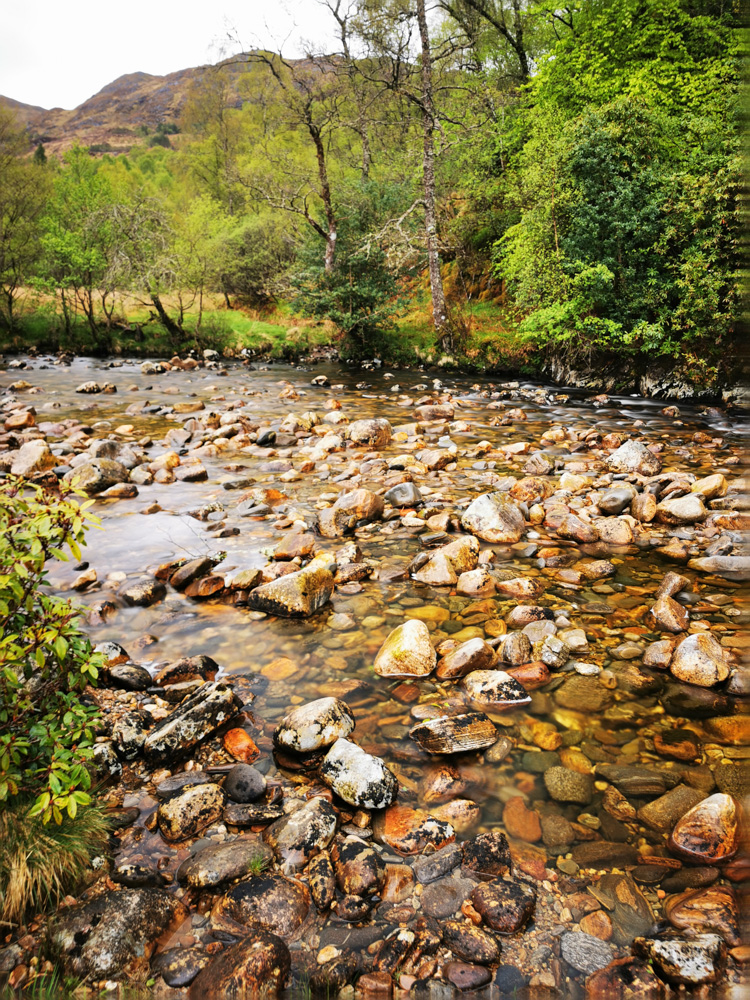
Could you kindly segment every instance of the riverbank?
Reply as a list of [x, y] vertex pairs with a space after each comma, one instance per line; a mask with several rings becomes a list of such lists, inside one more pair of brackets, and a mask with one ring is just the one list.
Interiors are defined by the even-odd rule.
[[547, 384], [477, 382], [461, 374], [367, 371], [322, 362], [309, 371], [282, 365], [251, 368], [219, 358], [186, 366], [26, 358], [26, 368], [0, 373], [5, 431], [0, 437], [0, 464], [13, 475], [76, 478], [94, 498], [103, 529], [92, 534], [83, 562], [54, 564], [48, 585], [89, 608], [87, 629], [108, 661], [101, 685], [90, 691], [105, 717], [98, 744], [105, 785], [99, 792], [116, 827], [106, 857], [56, 914], [10, 930], [0, 962], [15, 987], [57, 970], [93, 989], [114, 984], [164, 997], [217, 996], [237, 987], [419, 998], [450, 997], [471, 988], [484, 995], [625, 996], [633, 982], [654, 995], [672, 994], [681, 980], [722, 998], [740, 986], [747, 957], [740, 916], [747, 865], [737, 826], [747, 788], [746, 614], [738, 603], [747, 569], [743, 426], [724, 409], [559, 391]]

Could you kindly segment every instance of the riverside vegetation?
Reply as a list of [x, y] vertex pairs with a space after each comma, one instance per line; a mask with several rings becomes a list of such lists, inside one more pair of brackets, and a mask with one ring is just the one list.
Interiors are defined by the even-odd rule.
[[[744, 832], [750, 738], [747, 663], [748, 496], [740, 422], [730, 409], [565, 392], [537, 384], [400, 373], [321, 364], [312, 369], [225, 362], [210, 349], [203, 360], [177, 354], [168, 362], [16, 357], [0, 374], [0, 554], [2, 795], [0, 976], [9, 991], [203, 998], [289, 995], [448, 1000], [468, 991], [481, 998], [738, 997], [745, 991], [748, 948], [743, 929], [748, 864]], [[84, 548], [85, 520], [95, 518]]]
[[73, 147], [60, 160], [44, 155], [43, 135], [24, 133], [4, 110], [0, 123], [0, 318], [5, 345], [104, 353], [119, 350], [166, 355], [186, 344], [287, 357], [332, 340], [345, 356], [412, 362], [420, 359], [529, 372], [547, 363], [562, 379], [589, 366], [611, 387], [633, 385], [648, 393], [666, 390], [657, 372], [675, 371], [672, 390], [716, 389], [732, 379], [739, 339], [739, 8], [719, 0], [591, 0], [559, 8], [541, 1], [445, 0], [427, 12], [423, 0], [325, 0], [324, 8], [339, 36], [337, 51], [293, 60], [263, 50], [237, 56], [198, 75], [178, 115], [142, 126], [151, 137], [123, 153]]

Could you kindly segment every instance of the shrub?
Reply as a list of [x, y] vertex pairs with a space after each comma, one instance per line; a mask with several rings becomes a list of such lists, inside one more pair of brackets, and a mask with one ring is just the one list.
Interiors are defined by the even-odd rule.
[[92, 646], [80, 626], [80, 612], [68, 601], [43, 593], [47, 559], [68, 559], [66, 549], [78, 560], [87, 521], [93, 520], [85, 512], [91, 501], [79, 502], [82, 495], [64, 483], [53, 488], [10, 480], [0, 484], [0, 714], [0, 803], [22, 809], [27, 806], [29, 818], [61, 825], [65, 816], [74, 821], [80, 807], [89, 806], [91, 778], [88, 765], [93, 753], [93, 725], [98, 712], [81, 698], [86, 684], [97, 680], [100, 657], [92, 652]]

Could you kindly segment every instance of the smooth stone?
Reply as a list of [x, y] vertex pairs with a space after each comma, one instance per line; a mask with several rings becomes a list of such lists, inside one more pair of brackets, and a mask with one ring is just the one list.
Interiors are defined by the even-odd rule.
[[321, 564], [315, 565], [314, 559], [308, 566], [301, 570], [287, 574], [253, 589], [248, 595], [248, 607], [254, 610], [290, 618], [309, 617], [328, 603], [334, 590], [334, 579], [330, 569]]
[[661, 470], [661, 460], [642, 443], [631, 439], [627, 441], [618, 448], [606, 459], [606, 463], [610, 470], [617, 472], [630, 473], [636, 473], [646, 476], [657, 475]]
[[495, 881], [476, 885], [471, 893], [471, 902], [486, 924], [498, 933], [511, 934], [521, 929], [527, 924], [534, 912], [536, 904], [536, 892], [531, 886], [521, 882], [501, 879]]
[[191, 1000], [214, 1000], [247, 997], [274, 997], [282, 993], [290, 972], [291, 962], [288, 948], [280, 937], [254, 928], [247, 937], [215, 956], [210, 964], [199, 975], [192, 985], [189, 996]]
[[520, 509], [505, 493], [488, 493], [480, 496], [471, 503], [461, 518], [462, 528], [486, 541], [493, 543], [514, 543], [520, 540], [525, 530], [525, 521]]
[[430, 639], [430, 634], [426, 624], [418, 619], [409, 619], [390, 633], [381, 647], [374, 661], [374, 670], [379, 676], [390, 677], [412, 676], [417, 677], [427, 676], [436, 668], [437, 656]]
[[331, 852], [337, 886], [343, 894], [353, 896], [367, 896], [380, 895], [385, 883], [386, 867], [379, 854], [370, 844], [354, 836], [347, 836], [343, 841], [335, 840]]
[[669, 831], [681, 817], [704, 798], [704, 793], [687, 785], [680, 784], [663, 795], [639, 809], [636, 814], [640, 820], [651, 829], [663, 832]]
[[712, 635], [705, 633], [695, 633], [684, 638], [675, 648], [669, 668], [673, 675], [684, 682], [703, 687], [710, 687], [725, 680], [730, 675], [726, 655], [722, 647]]
[[335, 833], [337, 821], [335, 811], [329, 802], [320, 795], [306, 801], [297, 809], [279, 819], [263, 831], [262, 838], [273, 850], [276, 856], [292, 869], [303, 868], [314, 855], [328, 847]]
[[476, 704], [490, 706], [495, 709], [501, 708], [505, 709], [516, 708], [531, 703], [531, 698], [523, 686], [514, 678], [502, 670], [476, 670], [463, 677], [461, 685], [465, 692], [469, 701]]
[[430, 855], [426, 855], [416, 858], [413, 867], [414, 875], [419, 882], [423, 884], [431, 883], [447, 874], [459, 865], [462, 859], [462, 849], [455, 843], [451, 843]]
[[308, 753], [333, 744], [339, 738], [348, 736], [353, 730], [355, 726], [354, 718], [349, 708], [343, 701], [330, 697], [325, 697], [296, 708], [283, 718], [273, 735], [274, 743], [280, 747], [302, 753]]
[[261, 870], [269, 866], [273, 859], [273, 851], [254, 836], [242, 836], [233, 840], [204, 847], [182, 863], [176, 874], [177, 880], [195, 888], [203, 888], [217, 886], [246, 876], [254, 869]]
[[264, 930], [274, 932], [283, 938], [295, 932], [303, 923], [310, 908], [310, 895], [308, 889], [301, 882], [274, 874], [261, 874], [239, 882], [218, 899], [211, 912], [212, 927], [237, 934], [242, 933], [242, 928], [259, 926]]
[[183, 988], [189, 986], [203, 969], [211, 962], [211, 955], [197, 948], [174, 948], [161, 952], [151, 960], [151, 973], [162, 977], [167, 986], [174, 988]]
[[436, 819], [424, 810], [414, 809], [407, 806], [393, 805], [380, 814], [375, 820], [373, 828], [376, 840], [385, 844], [403, 856], [423, 853], [425, 849], [431, 847], [439, 849], [455, 840], [454, 830], [449, 823]]
[[144, 741], [143, 755], [150, 765], [161, 764], [188, 753], [194, 747], [212, 734], [236, 714], [235, 699], [232, 689], [228, 685], [218, 682], [203, 685], [197, 692], [185, 700], [165, 719], [152, 729]]
[[570, 802], [585, 805], [589, 804], [593, 797], [593, 780], [590, 774], [583, 774], [564, 767], [552, 767], [544, 773], [545, 785], [552, 799], [561, 802]]
[[383, 499], [392, 506], [397, 508], [406, 507], [414, 507], [422, 504], [422, 495], [417, 487], [411, 482], [405, 482], [396, 485], [387, 491], [384, 495]]
[[725, 793], [716, 793], [695, 804], [681, 815], [676, 821], [669, 839], [669, 847], [679, 855], [694, 862], [712, 865], [729, 860], [737, 852], [739, 819], [736, 805], [732, 797]]
[[321, 778], [338, 796], [351, 805], [369, 809], [382, 809], [390, 805], [398, 795], [398, 781], [393, 773], [380, 758], [367, 753], [355, 744], [340, 737], [329, 750], [320, 767], [319, 772]]
[[420, 902], [423, 910], [428, 916], [440, 919], [449, 917], [459, 911], [463, 903], [470, 895], [475, 885], [472, 880], [458, 877], [448, 877], [439, 879], [428, 884], [420, 897]]
[[224, 790], [228, 797], [235, 802], [242, 803], [254, 802], [265, 793], [267, 784], [265, 777], [256, 768], [248, 764], [240, 763], [235, 765], [227, 775], [224, 782]]
[[566, 931], [561, 936], [560, 941], [562, 958], [570, 966], [577, 971], [586, 975], [590, 975], [607, 966], [615, 956], [615, 951], [612, 945], [584, 932], [574, 932]]
[[169, 841], [179, 841], [195, 836], [198, 832], [221, 817], [224, 804], [224, 792], [218, 784], [190, 785], [177, 795], [160, 804], [157, 811], [158, 824], [162, 836]]
[[442, 925], [443, 945], [451, 951], [458, 958], [466, 962], [482, 965], [493, 965], [498, 962], [501, 950], [498, 942], [490, 934], [472, 924], [454, 920], [448, 920]]
[[714, 934], [701, 934], [689, 939], [678, 937], [657, 939], [649, 938], [638, 938], [633, 943], [633, 951], [651, 961], [660, 977], [672, 985], [693, 987], [718, 981], [723, 972], [725, 959], [725, 946], [721, 937]]

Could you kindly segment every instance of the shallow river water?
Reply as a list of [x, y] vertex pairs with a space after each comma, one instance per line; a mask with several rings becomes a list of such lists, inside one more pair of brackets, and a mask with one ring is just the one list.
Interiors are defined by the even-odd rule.
[[[1, 389], [22, 378], [36, 388], [15, 393], [24, 405], [32, 404], [54, 453], [71, 432], [45, 425], [79, 421], [90, 438], [149, 439], [148, 462], [170, 449], [189, 457], [178, 431], [232, 408], [254, 427], [278, 432], [286, 415], [341, 413], [349, 420], [385, 416], [395, 435], [383, 449], [347, 445], [306, 466], [297, 449], [317, 439], [302, 427], [272, 448], [248, 444], [200, 456], [208, 479], [144, 484], [133, 499], [98, 499], [92, 509], [102, 527], [89, 533], [84, 568], [62, 563], [52, 568], [49, 585], [67, 596], [85, 568], [96, 570], [96, 582], [74, 599], [98, 610], [87, 624], [94, 642], [116, 641], [152, 673], [180, 657], [207, 654], [256, 696], [243, 726], [258, 745], [265, 777], [304, 780], [272, 754], [271, 733], [290, 708], [330, 694], [344, 698], [357, 720], [353, 740], [394, 769], [400, 784], [399, 801], [453, 823], [458, 841], [490, 829], [508, 833], [518, 869], [537, 882], [544, 901], [532, 930], [506, 939], [502, 960], [539, 989], [580, 990], [581, 970], [559, 953], [562, 933], [586, 931], [626, 955], [631, 940], [659, 924], [723, 933], [729, 962], [713, 991], [739, 998], [739, 970], [747, 959], [737, 915], [748, 869], [738, 860], [714, 867], [705, 860], [682, 868], [666, 844], [681, 809], [661, 796], [685, 788], [684, 808], [716, 792], [743, 798], [748, 761], [747, 588], [742, 582], [696, 570], [687, 564], [721, 535], [727, 552], [742, 553], [743, 516], [718, 521], [716, 511], [745, 511], [747, 421], [726, 409], [629, 397], [598, 397], [553, 386], [430, 372], [349, 369], [340, 364], [249, 369], [233, 361], [215, 368], [144, 375], [139, 363], [76, 360], [68, 367], [33, 358], [29, 368], [0, 374]], [[528, 456], [542, 449], [551, 466], [545, 477], [571, 512], [588, 507], [606, 462], [617, 441], [636, 436], [657, 451], [664, 471], [677, 470], [693, 480], [720, 473], [729, 483], [726, 495], [708, 502], [715, 525], [636, 524], [633, 541], [584, 543], [557, 537], [551, 521], [531, 519], [521, 540], [507, 545], [481, 541], [482, 557], [499, 581], [522, 579], [541, 582], [534, 600], [497, 592], [463, 597], [454, 586], [432, 586], [413, 580], [414, 559], [457, 537], [455, 520], [445, 539], [420, 520], [444, 512], [459, 516], [473, 498], [525, 477]], [[426, 622], [433, 645], [504, 636], [507, 618], [519, 604], [549, 608], [559, 631], [580, 629], [586, 636], [540, 688], [530, 683], [531, 703], [514, 710], [484, 709], [512, 748], [449, 756], [452, 790], [435, 791], [440, 764], [408, 736], [419, 719], [469, 710], [460, 680], [381, 677], [373, 669], [374, 658], [392, 629], [410, 618]], [[316, 539], [316, 552], [335, 552], [354, 540], [373, 567], [370, 577], [335, 587], [330, 603], [310, 618], [298, 620], [266, 615], [232, 603], [228, 594], [194, 600], [173, 589], [150, 607], [129, 607], [119, 596], [128, 583], [152, 576], [160, 564], [224, 552], [212, 572], [224, 577], [265, 564], [278, 544], [346, 491], [363, 488], [379, 493], [410, 478], [421, 491], [423, 504], [356, 528], [353, 536]], [[689, 613], [688, 631], [714, 635], [731, 663], [730, 679], [713, 686], [691, 685], [644, 661], [647, 646], [686, 635], [659, 629], [648, 614], [666, 572], [687, 576], [676, 598]], [[734, 899], [712, 923], [701, 908], [666, 904], [679, 892], [724, 886]], [[556, 767], [591, 777], [590, 793], [573, 802], [548, 785], [544, 775]], [[410, 464], [422, 449], [450, 449], [453, 462], [434, 472]], [[270, 512], [246, 516], [248, 490], [270, 490]], [[450, 400], [453, 418], [419, 419], [416, 407]], [[587, 579], [579, 563], [608, 559], [615, 572]], [[616, 781], [613, 768], [650, 768], [660, 776], [652, 787], [633, 771]], [[88, 395], [74, 390], [89, 379], [113, 384], [117, 392]], [[585, 489], [560, 491], [559, 477], [564, 473], [591, 478]], [[122, 801], [153, 809], [157, 803], [135, 788]], [[612, 845], [593, 862], [593, 844]], [[323, 427], [341, 434], [347, 423]]]

